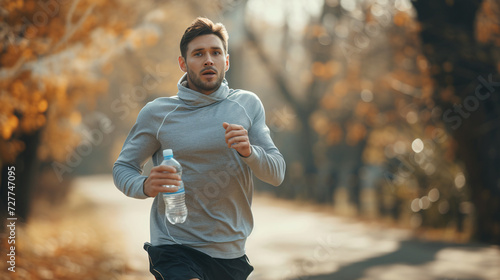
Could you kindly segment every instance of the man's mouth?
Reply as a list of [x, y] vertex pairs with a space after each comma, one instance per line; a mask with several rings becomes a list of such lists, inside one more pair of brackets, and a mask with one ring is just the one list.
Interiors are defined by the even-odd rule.
[[218, 73], [214, 70], [212, 69], [208, 69], [206, 70], [205, 70], [200, 74], [204, 77], [208, 78], [212, 78], [216, 76], [217, 74]]

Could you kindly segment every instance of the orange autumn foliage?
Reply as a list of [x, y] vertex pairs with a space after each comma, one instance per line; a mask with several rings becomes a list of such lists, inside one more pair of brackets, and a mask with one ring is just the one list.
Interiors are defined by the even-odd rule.
[[[85, 0], [79, 1], [44, 1], [26, 0], [24, 1], [7, 1], [0, 15], [4, 37], [0, 42], [0, 100], [2, 104], [0, 108], [0, 160], [2, 164], [13, 162], [19, 153], [25, 149], [24, 137], [31, 137], [36, 131], [43, 131], [41, 145], [38, 150], [39, 156], [42, 160], [54, 159], [61, 160], [67, 152], [78, 144], [78, 137], [70, 123], [78, 107], [82, 105], [92, 107], [98, 97], [107, 91], [107, 81], [97, 78], [89, 72], [89, 68], [92, 62], [100, 57], [99, 48], [92, 48], [96, 43], [94, 36], [96, 30], [102, 31], [109, 36], [122, 37], [134, 16], [124, 17], [122, 15], [129, 12], [128, 8], [115, 1]], [[107, 51], [101, 48], [101, 52]]]

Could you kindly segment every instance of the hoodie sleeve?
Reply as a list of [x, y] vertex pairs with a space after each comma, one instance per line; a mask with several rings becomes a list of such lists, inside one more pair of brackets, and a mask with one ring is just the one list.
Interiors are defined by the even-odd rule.
[[286, 166], [285, 161], [282, 155], [274, 144], [270, 135], [270, 131], [265, 122], [265, 110], [259, 98], [253, 94], [255, 102], [249, 106], [244, 106], [248, 109], [254, 110], [253, 119], [252, 124], [248, 132], [252, 151], [251, 155], [247, 157], [242, 157], [242, 159], [251, 169], [257, 178], [274, 186], [279, 186], [284, 179]]
[[143, 199], [149, 197], [143, 193], [143, 184], [147, 176], [142, 175], [144, 165], [161, 146], [159, 142], [156, 138], [153, 119], [149, 109], [150, 106], [145, 106], [138, 115], [135, 125], [133, 126], [126, 139], [121, 152], [113, 167], [113, 176], [116, 187], [126, 195], [130, 197]]

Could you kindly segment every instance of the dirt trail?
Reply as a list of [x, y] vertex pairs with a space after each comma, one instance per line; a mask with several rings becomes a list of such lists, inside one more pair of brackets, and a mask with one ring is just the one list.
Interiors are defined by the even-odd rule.
[[[254, 230], [247, 242], [247, 253], [255, 269], [249, 280], [308, 279], [312, 280], [333, 279], [349, 280], [354, 279], [366, 280], [370, 279], [391, 280], [429, 280], [495, 280], [500, 279], [500, 250], [497, 246], [424, 242], [412, 239], [408, 231], [370, 224], [335, 216], [324, 210], [319, 210], [296, 203], [283, 201], [263, 196], [255, 196], [253, 206], [255, 225]], [[149, 279], [147, 255], [142, 248], [143, 241], [149, 241], [149, 215], [152, 199], [139, 200], [126, 197], [114, 187], [111, 175], [80, 177], [75, 182], [76, 191], [96, 202], [106, 214], [113, 218], [110, 225], [122, 234], [121, 238], [126, 246], [124, 250], [128, 256], [129, 264], [136, 272], [132, 275], [128, 275], [123, 279]]]

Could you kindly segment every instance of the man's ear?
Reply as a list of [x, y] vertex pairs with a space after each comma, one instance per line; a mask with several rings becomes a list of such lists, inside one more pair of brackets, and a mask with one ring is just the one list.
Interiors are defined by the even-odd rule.
[[178, 57], [178, 63], [180, 68], [183, 72], [187, 72], [187, 67], [186, 62], [184, 58], [183, 56], [182, 58], [182, 55]]
[[229, 54], [227, 54], [226, 59], [225, 72], [229, 70], [230, 66], [229, 59]]

